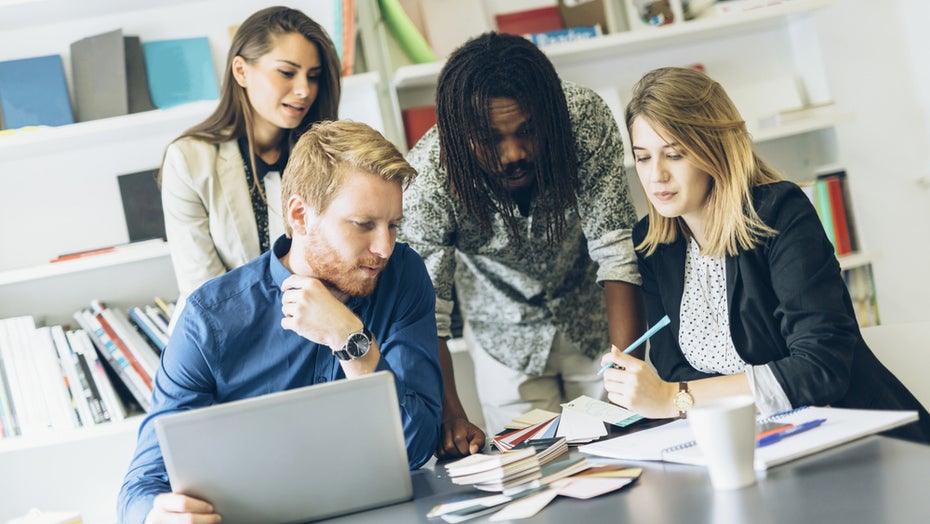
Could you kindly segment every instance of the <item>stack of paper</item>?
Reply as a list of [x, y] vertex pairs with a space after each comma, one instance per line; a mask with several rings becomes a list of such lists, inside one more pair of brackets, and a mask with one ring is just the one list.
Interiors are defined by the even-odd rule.
[[537, 480], [495, 495], [471, 497], [458, 497], [435, 506], [427, 515], [429, 518], [440, 517], [447, 522], [457, 523], [481, 516], [490, 515], [489, 521], [503, 521], [533, 517], [558, 495], [581, 499], [589, 499], [621, 488], [638, 479], [642, 472], [642, 468], [629, 468], [617, 465], [593, 466], [583, 457], [576, 457], [553, 463], [543, 469], [543, 476]]
[[540, 467], [535, 449], [528, 448], [500, 454], [475, 454], [445, 465], [446, 470], [453, 483], [463, 485], [471, 484], [480, 489], [491, 491], [501, 491], [540, 478]]
[[514, 450], [529, 448], [535, 449], [537, 458], [541, 467], [568, 452], [569, 448], [565, 438], [557, 437], [538, 439], [524, 441], [514, 447]]
[[[533, 410], [548, 414], [546, 418], [527, 425], [521, 422], [519, 418], [515, 418], [511, 423], [504, 427], [510, 430], [493, 437], [493, 445], [502, 452], [510, 450], [524, 442], [528, 442], [540, 439], [546, 439], [554, 437], [557, 428], [559, 424], [559, 415], [541, 410]], [[535, 418], [525, 418], [533, 411], [523, 416], [523, 420], [535, 420]]]

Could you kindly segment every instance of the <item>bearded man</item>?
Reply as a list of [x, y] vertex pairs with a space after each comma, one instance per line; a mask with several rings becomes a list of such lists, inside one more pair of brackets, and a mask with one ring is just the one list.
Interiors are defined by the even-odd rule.
[[155, 380], [152, 409], [140, 428], [138, 444], [119, 497], [120, 522], [164, 522], [180, 517], [192, 522], [219, 522], [208, 502], [172, 492], [152, 421], [165, 414], [387, 370], [394, 374], [411, 470], [429, 460], [439, 441], [442, 381], [438, 359], [434, 291], [422, 259], [410, 247], [396, 242], [397, 228], [403, 214], [402, 193], [417, 174], [392, 144], [379, 133], [361, 122], [319, 122], [303, 135], [293, 149], [281, 183], [286, 233], [276, 240], [271, 251], [238, 268], [203, 284], [188, 297], [163, 355]]

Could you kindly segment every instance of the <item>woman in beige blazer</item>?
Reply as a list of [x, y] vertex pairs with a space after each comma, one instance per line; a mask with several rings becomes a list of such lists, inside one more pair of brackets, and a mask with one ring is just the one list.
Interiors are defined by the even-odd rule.
[[160, 174], [162, 201], [171, 255], [180, 293], [179, 307], [187, 295], [205, 281], [239, 266], [265, 252], [283, 231], [280, 195], [280, 180], [290, 149], [302, 132], [318, 121], [336, 119], [340, 95], [340, 64], [332, 41], [320, 25], [298, 10], [282, 7], [271, 7], [256, 12], [241, 24], [234, 37], [229, 51], [220, 101], [216, 110], [203, 122], [186, 131], [167, 148]]

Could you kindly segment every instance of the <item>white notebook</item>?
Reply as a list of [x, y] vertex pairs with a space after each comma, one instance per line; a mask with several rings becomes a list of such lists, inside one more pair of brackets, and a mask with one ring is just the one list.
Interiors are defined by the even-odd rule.
[[[881, 432], [918, 420], [917, 411], [881, 410], [869, 410], [823, 407], [803, 407], [788, 412], [760, 419], [760, 423], [775, 421], [798, 424], [821, 418], [827, 420], [817, 427], [797, 434], [770, 445], [757, 448], [755, 456], [755, 469], [762, 470], [836, 446], [862, 437]], [[580, 452], [623, 460], [658, 460], [697, 465], [705, 465], [701, 451], [694, 441], [694, 434], [685, 418], [668, 424], [627, 435], [579, 447]]]

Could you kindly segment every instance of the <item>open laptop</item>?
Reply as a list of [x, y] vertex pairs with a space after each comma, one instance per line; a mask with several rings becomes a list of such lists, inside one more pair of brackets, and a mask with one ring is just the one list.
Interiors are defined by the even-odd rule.
[[286, 523], [312, 521], [412, 499], [412, 488], [394, 379], [390, 372], [382, 371], [358, 378], [335, 381], [160, 417], [154, 423], [173, 491], [208, 500], [222, 516], [224, 524], [251, 523]]

